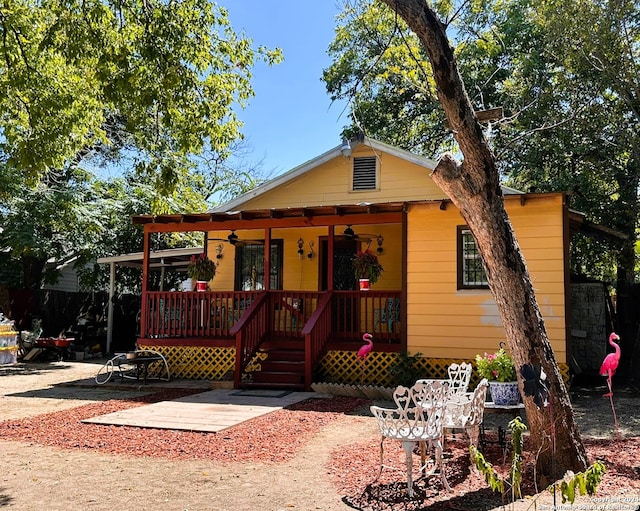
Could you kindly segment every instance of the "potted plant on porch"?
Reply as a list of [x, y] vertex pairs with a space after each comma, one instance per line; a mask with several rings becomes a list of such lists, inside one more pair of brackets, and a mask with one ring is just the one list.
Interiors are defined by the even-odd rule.
[[208, 283], [215, 276], [216, 270], [216, 264], [210, 259], [209, 259], [205, 253], [201, 253], [198, 256], [192, 255], [187, 268], [187, 275], [196, 282], [197, 290], [200, 291], [206, 291], [208, 287]]
[[366, 290], [370, 289], [370, 284], [375, 284], [383, 271], [383, 268], [379, 262], [377, 255], [367, 248], [366, 250], [357, 252], [353, 260], [353, 266], [355, 277], [359, 280], [360, 290]]
[[509, 354], [501, 347], [496, 353], [480, 355], [476, 355], [475, 359], [476, 363], [476, 368], [481, 378], [486, 378], [489, 382], [490, 391], [493, 402], [497, 405], [514, 405], [519, 403], [520, 399], [515, 366], [513, 360]]

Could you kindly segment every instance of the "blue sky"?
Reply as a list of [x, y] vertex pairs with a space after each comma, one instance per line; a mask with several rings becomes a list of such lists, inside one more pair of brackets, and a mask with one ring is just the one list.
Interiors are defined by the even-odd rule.
[[237, 114], [246, 125], [243, 130], [247, 147], [251, 152], [246, 158], [253, 162], [262, 160], [262, 170], [272, 177], [307, 161], [340, 144], [340, 130], [349, 121], [345, 103], [332, 103], [321, 80], [322, 70], [330, 65], [327, 49], [334, 36], [335, 17], [340, 11], [336, 0], [234, 0], [220, 3], [228, 10], [231, 23], [236, 32], [243, 32], [254, 41], [254, 46], [281, 47], [285, 59], [281, 64], [270, 67], [259, 62], [253, 70], [252, 85], [256, 95], [245, 110], [238, 110]]

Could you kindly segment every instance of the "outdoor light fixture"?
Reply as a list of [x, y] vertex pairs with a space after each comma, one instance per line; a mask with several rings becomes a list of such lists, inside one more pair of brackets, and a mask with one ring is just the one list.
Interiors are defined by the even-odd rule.
[[302, 237], [300, 237], [297, 242], [298, 248], [298, 250], [297, 251], [300, 257], [301, 259], [304, 253], [304, 241]]
[[236, 244], [238, 240], [238, 236], [235, 232], [235, 230], [232, 230], [230, 234], [228, 236], [228, 240], [230, 244], [234, 245]]
[[383, 236], [381, 235], [380, 234], [377, 238], [377, 244], [378, 246], [376, 250], [378, 254], [381, 254], [383, 251], [383, 247], [382, 247], [384, 240]]
[[352, 153], [352, 149], [349, 140], [343, 137], [341, 151], [342, 155], [346, 158], [350, 157]]
[[313, 259], [314, 255], [315, 255], [314, 248], [314, 241], [310, 241], [309, 244], [309, 251], [307, 255], [308, 259]]

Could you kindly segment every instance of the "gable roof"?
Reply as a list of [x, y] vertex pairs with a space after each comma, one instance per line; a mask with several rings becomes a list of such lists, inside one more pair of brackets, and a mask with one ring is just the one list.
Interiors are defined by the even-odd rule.
[[[209, 210], [209, 213], [216, 213], [242, 210], [242, 205], [291, 181], [319, 166], [341, 155], [342, 143], [326, 152], [274, 178], [239, 196]], [[380, 151], [433, 171], [437, 165], [437, 161], [385, 143], [368, 137], [355, 138], [350, 142], [353, 150], [362, 144], [376, 151]], [[519, 194], [524, 192], [505, 186], [501, 186], [504, 195]]]
[[[233, 199], [211, 209], [210, 212], [234, 211], [248, 201], [264, 194], [288, 182], [293, 180], [315, 168], [341, 155], [342, 143], [328, 151], [280, 175]], [[366, 137], [351, 141], [351, 146], [354, 149], [360, 145], [366, 145], [376, 151], [384, 152], [430, 170], [434, 170], [437, 164], [437, 161], [417, 155], [406, 150]]]

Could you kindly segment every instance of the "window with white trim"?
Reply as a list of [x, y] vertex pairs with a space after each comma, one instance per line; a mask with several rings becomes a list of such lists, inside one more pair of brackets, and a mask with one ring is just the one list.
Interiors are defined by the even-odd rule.
[[353, 173], [352, 190], [354, 191], [369, 190], [377, 190], [377, 159], [374, 155], [370, 157], [353, 157]]
[[465, 226], [459, 226], [457, 238], [458, 248], [458, 276], [457, 280], [458, 284], [458, 289], [468, 289], [479, 288], [484, 289], [488, 288], [488, 281], [483, 266], [481, 257], [474, 237], [470, 230]]

